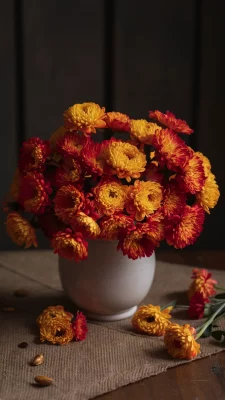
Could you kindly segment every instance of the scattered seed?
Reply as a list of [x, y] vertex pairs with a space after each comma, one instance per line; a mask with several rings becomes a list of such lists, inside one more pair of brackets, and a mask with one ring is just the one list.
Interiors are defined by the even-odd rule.
[[29, 292], [27, 290], [23, 289], [19, 289], [14, 292], [14, 296], [19, 297], [25, 297], [29, 295]]
[[49, 386], [53, 383], [53, 379], [46, 376], [36, 376], [34, 379], [37, 384], [44, 387], [45, 386]]
[[27, 342], [23, 342], [17, 345], [19, 346], [17, 347], [22, 348], [27, 348], [28, 347], [28, 343]]
[[39, 354], [35, 356], [30, 363], [32, 366], [36, 366], [41, 365], [44, 361], [44, 356], [43, 354]]
[[11, 306], [5, 306], [7, 307], [3, 307], [2, 310], [4, 312], [14, 312], [15, 310], [15, 308]]

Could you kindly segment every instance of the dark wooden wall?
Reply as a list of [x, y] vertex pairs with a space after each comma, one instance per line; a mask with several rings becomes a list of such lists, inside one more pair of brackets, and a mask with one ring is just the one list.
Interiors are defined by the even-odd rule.
[[[224, 20], [225, 4], [223, 0], [215, 0], [212, 6], [211, 0], [169, 0], [138, 0], [48, 0], [44, 1], [32, 0], [8, 0], [1, 3], [0, 23], [1, 77], [1, 125], [0, 165], [1, 173], [0, 198], [2, 199], [10, 183], [16, 165], [19, 146], [23, 140], [32, 136], [47, 138], [62, 123], [62, 111], [75, 102], [92, 101], [107, 106], [109, 110], [117, 110], [127, 113], [133, 117], [146, 117], [149, 109], [171, 110], [181, 118], [186, 119], [195, 129], [195, 134], [190, 139], [190, 145], [203, 152], [209, 157], [221, 188], [222, 195], [218, 205], [206, 222], [205, 229], [195, 248], [224, 248], [225, 204], [225, 159], [224, 154], [225, 138], [224, 126], [225, 102], [224, 98], [225, 80], [225, 62], [223, 57], [225, 28]], [[13, 248], [4, 232], [3, 219], [1, 214], [0, 249]]]

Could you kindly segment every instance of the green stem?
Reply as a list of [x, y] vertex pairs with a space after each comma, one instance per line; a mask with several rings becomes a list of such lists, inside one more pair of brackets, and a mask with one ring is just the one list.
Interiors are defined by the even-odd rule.
[[183, 309], [187, 309], [190, 307], [186, 305], [175, 305], [174, 308], [180, 309], [178, 308]]
[[222, 303], [222, 304], [212, 316], [207, 320], [205, 324], [204, 323], [201, 330], [200, 330], [195, 338], [195, 340], [199, 339], [206, 329], [213, 321], [216, 316], [217, 315], [218, 315], [225, 306], [225, 303]]
[[215, 285], [215, 288], [218, 290], [225, 291], [225, 288]]

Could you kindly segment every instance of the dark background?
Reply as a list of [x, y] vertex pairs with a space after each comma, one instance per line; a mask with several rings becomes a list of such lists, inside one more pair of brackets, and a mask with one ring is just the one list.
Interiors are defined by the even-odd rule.
[[[113, 110], [127, 113], [132, 117], [146, 118], [148, 110], [158, 109], [164, 112], [169, 109], [180, 118], [185, 119], [195, 130], [195, 134], [188, 139], [191, 146], [196, 150], [201, 151], [210, 158], [221, 190], [221, 197], [219, 203], [206, 220], [205, 229], [193, 249], [224, 249], [225, 203], [225, 159], [224, 155], [225, 137], [224, 123], [225, 119], [225, 62], [224, 58], [225, 14], [225, 0], [156, 0], [44, 0], [6, 0], [1, 2], [0, 22], [1, 78], [1, 114], [0, 169], [1, 173], [0, 196], [2, 200], [10, 183], [16, 166], [19, 147], [22, 141], [32, 136], [47, 137], [62, 124], [62, 112], [75, 102], [93, 101], [106, 106], [108, 111]], [[1, 214], [0, 239], [0, 249], [16, 248], [6, 236]]]

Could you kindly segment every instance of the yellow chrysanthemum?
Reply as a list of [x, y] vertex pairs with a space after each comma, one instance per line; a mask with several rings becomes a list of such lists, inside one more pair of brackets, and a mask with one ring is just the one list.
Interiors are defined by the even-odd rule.
[[57, 148], [57, 142], [64, 137], [65, 133], [66, 133], [66, 129], [62, 126], [54, 132], [51, 136], [49, 140], [50, 146], [50, 150], [51, 148], [52, 153], [56, 152]]
[[199, 193], [196, 194], [196, 197], [197, 201], [205, 211], [209, 214], [210, 214], [210, 209], [214, 208], [216, 205], [220, 196], [220, 193], [218, 185], [215, 179], [215, 175], [210, 172], [209, 171], [208, 176], [202, 189]]
[[122, 214], [118, 214], [103, 218], [100, 223], [101, 233], [101, 238], [108, 240], [115, 240], [119, 237], [118, 236], [122, 229], [123, 230], [128, 228], [132, 228], [133, 225], [134, 227], [134, 222], [132, 218], [126, 215]]
[[37, 240], [35, 230], [28, 221], [23, 218], [20, 214], [16, 212], [13, 212], [7, 215], [6, 226], [8, 235], [9, 235], [13, 242], [20, 246], [24, 246], [25, 248], [29, 248], [33, 245], [35, 247], [37, 247]]
[[201, 160], [203, 164], [204, 172], [204, 173], [207, 178], [211, 170], [211, 164], [208, 158], [205, 156], [200, 152], [195, 152], [195, 153]]
[[156, 336], [160, 336], [164, 335], [166, 330], [171, 323], [169, 320], [171, 317], [170, 312], [173, 307], [169, 307], [163, 310], [161, 310], [160, 306], [155, 306], [151, 304], [145, 305], [140, 307], [133, 316], [132, 323], [133, 326], [136, 331], [150, 335]]
[[51, 344], [56, 344], [63, 345], [67, 344], [73, 340], [74, 336], [72, 325], [67, 319], [63, 318], [55, 317], [57, 318], [52, 318], [48, 323], [40, 325], [40, 341], [43, 342], [47, 341], [53, 343]]
[[131, 120], [130, 127], [130, 131], [131, 137], [132, 139], [136, 139], [142, 143], [147, 144], [152, 144], [152, 140], [153, 136], [154, 135], [156, 130], [161, 128], [155, 123], [146, 121], [147, 120], [141, 119], [139, 120]]
[[36, 322], [39, 327], [44, 324], [48, 324], [52, 319], [56, 317], [59, 318], [63, 318], [69, 321], [71, 321], [73, 317], [73, 314], [70, 313], [65, 310], [63, 306], [59, 305], [55, 306], [50, 306], [43, 310], [37, 319]]
[[64, 112], [64, 127], [71, 131], [75, 130], [79, 130], [87, 134], [96, 133], [96, 128], [103, 128], [106, 126], [106, 122], [104, 121], [105, 117], [105, 109], [103, 106], [102, 109], [99, 105], [92, 102], [88, 102], [81, 104], [76, 104], [69, 108]]
[[78, 212], [75, 217], [73, 221], [72, 225], [75, 231], [77, 231], [81, 232], [84, 236], [85, 237], [91, 238], [95, 238], [99, 236], [100, 232], [100, 228], [96, 221], [94, 219], [82, 212]]
[[155, 211], [160, 207], [163, 196], [163, 187], [157, 182], [146, 181], [148, 182], [136, 180], [134, 186], [130, 186], [127, 194], [126, 209], [128, 213], [134, 215], [137, 221], [142, 221], [146, 217], [147, 217]]
[[194, 336], [196, 332], [194, 328], [187, 324], [181, 326], [177, 324], [170, 324], [165, 333], [164, 340], [165, 345], [168, 352], [173, 358], [180, 359], [188, 359], [186, 360], [194, 359], [200, 352], [200, 345], [195, 340]]
[[109, 215], [123, 211], [125, 204], [126, 195], [127, 187], [116, 181], [107, 180], [102, 182], [93, 189], [93, 191], [95, 198], [96, 205], [100, 212], [106, 215]]
[[131, 180], [131, 178], [139, 178], [141, 174], [145, 169], [146, 163], [147, 163], [146, 159], [146, 155], [139, 151], [137, 147], [129, 143], [121, 142], [116, 141], [109, 144], [107, 151], [108, 151], [108, 155], [107, 164], [114, 169], [115, 172], [120, 179], [125, 178], [129, 183]]

